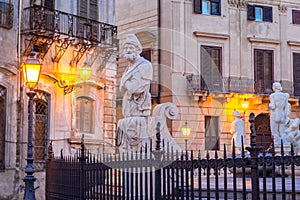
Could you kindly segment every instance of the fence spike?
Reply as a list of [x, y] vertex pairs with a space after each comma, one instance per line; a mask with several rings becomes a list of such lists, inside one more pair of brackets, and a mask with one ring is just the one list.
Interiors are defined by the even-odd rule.
[[52, 140], [50, 140], [50, 143], [48, 149], [48, 159], [52, 160], [50, 159], [54, 158], [53, 146], [52, 145]]

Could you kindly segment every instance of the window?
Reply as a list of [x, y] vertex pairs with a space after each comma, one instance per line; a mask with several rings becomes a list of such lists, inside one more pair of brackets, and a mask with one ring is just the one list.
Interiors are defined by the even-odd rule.
[[8, 4], [8, 0], [0, 0], [0, 27], [8, 28], [8, 29], [12, 28], [13, 24], [13, 5], [9, 3]]
[[53, 9], [55, 8], [55, 1], [53, 0], [45, 0], [44, 5], [44, 6], [48, 8]]
[[201, 46], [201, 90], [214, 91], [222, 91], [223, 86], [222, 82], [222, 78], [221, 57], [221, 51], [222, 51], [221, 47]]
[[205, 150], [219, 150], [219, 117], [213, 116], [205, 116]]
[[202, 14], [215, 15], [221, 15], [221, 0], [194, 0], [194, 13]]
[[300, 10], [292, 10], [292, 23], [295, 24], [300, 24]]
[[78, 10], [79, 16], [86, 18], [92, 19], [98, 21], [98, 1], [96, 0], [79, 0], [78, 3]]
[[294, 92], [294, 96], [300, 96], [300, 53], [293, 53], [293, 76]]
[[255, 88], [255, 92], [260, 93], [270, 93], [272, 92], [273, 74], [273, 51], [271, 50], [254, 49], [254, 70], [255, 70], [254, 74]]
[[273, 18], [272, 13], [272, 7], [265, 6], [249, 5], [248, 3], [248, 20], [258, 21], [271, 22], [272, 22]]
[[49, 119], [49, 114], [48, 107], [50, 100], [50, 95], [42, 91], [36, 91], [36, 94], [34, 100], [34, 151], [35, 167], [37, 171], [43, 170], [45, 167], [45, 161], [47, 156], [47, 152], [48, 142], [49, 141], [48, 137]]
[[4, 170], [5, 168], [5, 146], [6, 128], [6, 92], [6, 88], [5, 88], [0, 85], [0, 170]]
[[78, 131], [88, 133], [92, 133], [94, 132], [93, 128], [94, 120], [93, 112], [94, 106], [94, 100], [88, 97], [78, 97], [76, 100], [76, 127]]
[[87, 18], [88, 19], [91, 19], [97, 21], [98, 21], [98, 1], [96, 0], [79, 0], [78, 3], [78, 15], [82, 17], [84, 17], [77, 20], [78, 26], [78, 36], [92, 40], [95, 39], [97, 39], [99, 34], [97, 33], [99, 32], [97, 24], [96, 24], [92, 22], [88, 22]]

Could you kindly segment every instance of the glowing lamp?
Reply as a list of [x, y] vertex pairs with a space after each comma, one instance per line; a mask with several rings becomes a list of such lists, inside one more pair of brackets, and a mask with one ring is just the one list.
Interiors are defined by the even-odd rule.
[[39, 80], [41, 68], [42, 65], [39, 60], [35, 58], [33, 53], [31, 53], [29, 58], [25, 60], [25, 61], [23, 64], [23, 71], [24, 81], [27, 86], [30, 90], [33, 90], [37, 84]]
[[244, 100], [242, 104], [242, 109], [247, 110], [249, 106], [249, 102], [246, 100]]
[[79, 75], [81, 80], [87, 80], [91, 77], [92, 69], [90, 67], [84, 66], [82, 67], [81, 67], [79, 71]]
[[185, 122], [185, 126], [184, 126], [181, 128], [182, 134], [185, 138], [188, 138], [190, 136], [192, 129], [187, 126], [187, 122]]

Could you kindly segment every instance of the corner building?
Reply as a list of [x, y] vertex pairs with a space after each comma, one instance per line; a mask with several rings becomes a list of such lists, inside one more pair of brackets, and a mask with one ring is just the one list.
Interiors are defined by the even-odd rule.
[[[39, 81], [34, 90], [36, 94], [34, 98], [33, 113], [33, 132], [35, 177], [36, 199], [45, 199], [45, 165], [48, 154], [48, 148], [51, 142], [55, 156], [73, 154], [79, 149], [82, 135], [84, 136], [86, 146], [93, 153], [100, 153], [107, 150], [113, 145], [115, 128], [115, 81], [116, 67], [114, 63], [117, 57], [118, 43], [116, 39], [117, 29], [115, 25], [115, 0], [75, 0], [70, 1], [56, 0], [0, 0], [0, 42], [1, 46], [0, 73], [0, 199], [23, 199], [24, 191], [24, 172], [26, 164], [28, 136], [28, 98], [26, 94], [29, 90], [24, 83], [22, 72], [22, 65], [32, 52], [42, 64], [42, 68]], [[88, 76], [82, 76], [81, 72], [85, 69], [90, 72]]]

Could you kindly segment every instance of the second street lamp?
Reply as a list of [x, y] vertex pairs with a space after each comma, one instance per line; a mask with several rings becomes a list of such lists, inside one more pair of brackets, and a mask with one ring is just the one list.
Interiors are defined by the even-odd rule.
[[40, 61], [38, 59], [34, 58], [34, 54], [31, 53], [30, 57], [24, 62], [23, 67], [23, 71], [24, 81], [27, 86], [30, 90], [27, 94], [29, 98], [29, 103], [28, 110], [29, 108], [28, 123], [28, 140], [27, 159], [27, 164], [25, 170], [26, 176], [24, 177], [25, 187], [24, 200], [35, 200], [35, 194], [34, 183], [36, 179], [33, 174], [34, 174], [35, 170], [33, 163], [34, 159], [33, 154], [33, 105], [34, 97], [36, 93], [33, 90], [37, 84], [39, 80], [41, 65]]
[[183, 137], [184, 135], [185, 141], [185, 149], [187, 152], [187, 145], [188, 139], [191, 133], [191, 127], [190, 129], [187, 125], [187, 122], [185, 122], [185, 127], [184, 125], [181, 129]]

